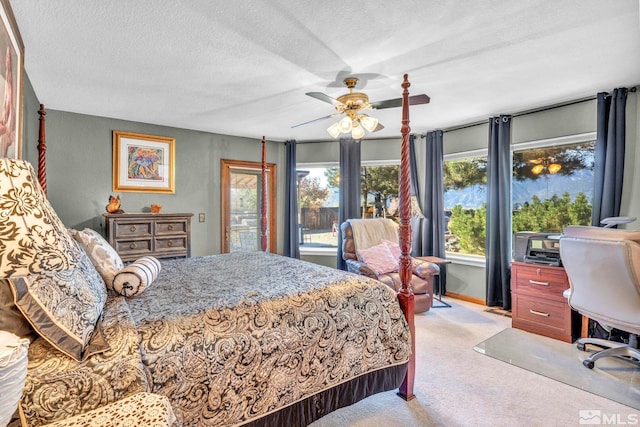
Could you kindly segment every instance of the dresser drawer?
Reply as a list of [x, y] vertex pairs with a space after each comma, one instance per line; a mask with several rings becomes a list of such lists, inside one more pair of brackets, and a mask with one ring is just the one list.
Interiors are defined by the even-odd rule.
[[517, 294], [512, 294], [512, 327], [521, 329], [568, 342], [572, 342], [572, 333], [571, 310], [567, 303], [527, 295]]
[[114, 222], [114, 233], [113, 237], [117, 239], [123, 238], [144, 237], [153, 236], [152, 223], [148, 221], [142, 221], [138, 222]]
[[115, 249], [121, 257], [123, 261], [127, 261], [134, 260], [145, 255], [149, 255], [153, 252], [152, 239], [138, 239], [134, 240], [116, 240], [114, 247]]
[[171, 234], [178, 234], [187, 232], [187, 221], [179, 221], [173, 220], [175, 221], [155, 221], [155, 228], [156, 226], [155, 233], [156, 235]]
[[184, 252], [187, 248], [187, 241], [186, 237], [170, 237], [156, 238], [155, 243], [155, 250], [159, 252], [176, 251]]
[[560, 302], [566, 301], [562, 293], [569, 288], [568, 280], [564, 269], [545, 266], [527, 265], [518, 265], [518, 267], [512, 270], [512, 291], [522, 294], [527, 294], [535, 296], [543, 296], [546, 298], [555, 299]]

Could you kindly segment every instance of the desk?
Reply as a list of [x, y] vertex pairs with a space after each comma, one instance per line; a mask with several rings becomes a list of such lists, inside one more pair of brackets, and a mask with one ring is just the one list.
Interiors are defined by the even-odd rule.
[[[451, 307], [451, 305], [443, 301], [442, 300], [442, 285], [439, 273], [435, 276], [438, 276], [438, 291], [432, 300], [432, 308]], [[433, 256], [422, 256], [420, 257], [416, 257], [416, 259], [429, 262], [437, 265], [441, 268], [445, 266], [446, 264], [450, 264], [452, 262], [449, 260]], [[436, 300], [442, 304], [437, 306], [433, 304], [433, 300]]]

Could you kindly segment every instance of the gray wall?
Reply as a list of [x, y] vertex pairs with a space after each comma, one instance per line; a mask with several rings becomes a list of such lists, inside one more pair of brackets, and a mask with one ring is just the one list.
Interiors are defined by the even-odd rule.
[[[192, 221], [192, 252], [194, 256], [220, 253], [221, 240], [220, 189], [220, 159], [261, 161], [261, 142], [256, 140], [72, 113], [48, 110], [46, 117], [48, 197], [58, 214], [67, 227], [80, 228], [89, 227], [102, 232], [104, 224], [102, 218], [110, 194], [115, 194], [112, 190], [112, 131], [119, 130], [176, 138], [175, 179], [175, 194], [118, 192], [122, 200], [122, 208], [127, 212], [147, 212], [151, 203], [157, 203], [163, 206], [163, 212], [184, 212], [196, 214]], [[38, 101], [29, 83], [25, 93], [25, 109], [23, 157], [35, 166], [37, 162], [38, 116]], [[284, 168], [278, 168], [277, 212], [278, 220], [277, 227], [280, 237], [283, 221]], [[284, 161], [284, 148], [282, 143], [267, 142], [267, 161], [282, 165]], [[205, 223], [198, 222], [198, 213], [205, 213]], [[277, 251], [282, 252], [281, 237]]]

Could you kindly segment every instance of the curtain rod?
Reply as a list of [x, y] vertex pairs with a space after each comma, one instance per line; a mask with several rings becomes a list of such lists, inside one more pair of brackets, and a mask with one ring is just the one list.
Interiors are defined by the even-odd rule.
[[[598, 97], [594, 96], [588, 97], [566, 102], [553, 105], [523, 111], [510, 114], [513, 117], [519, 117], [527, 115], [560, 108], [585, 102], [594, 100]], [[487, 124], [488, 117], [487, 120], [472, 123], [443, 129], [443, 132], [447, 132], [460, 130], [481, 125]], [[421, 139], [422, 138], [426, 137], [426, 133], [424, 134], [420, 134]]]

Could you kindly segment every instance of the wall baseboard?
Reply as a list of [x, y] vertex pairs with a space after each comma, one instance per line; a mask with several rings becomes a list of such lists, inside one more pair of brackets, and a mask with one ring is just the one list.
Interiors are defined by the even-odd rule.
[[461, 300], [481, 305], [485, 306], [486, 305], [485, 300], [479, 298], [471, 297], [466, 295], [449, 292], [445, 292], [445, 296], [452, 298]]

